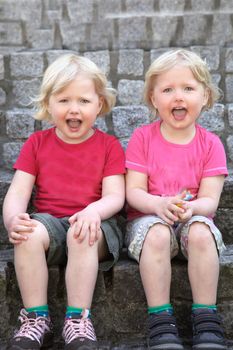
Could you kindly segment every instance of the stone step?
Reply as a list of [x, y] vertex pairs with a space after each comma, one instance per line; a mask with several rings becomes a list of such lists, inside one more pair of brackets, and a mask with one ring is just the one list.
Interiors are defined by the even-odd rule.
[[[110, 272], [99, 272], [93, 300], [92, 312], [93, 320], [97, 335], [104, 349], [134, 349], [139, 343], [143, 350], [145, 336], [146, 308], [146, 302], [139, 274], [138, 264], [128, 259], [124, 251], [120, 260]], [[20, 295], [15, 276], [13, 261], [13, 250], [1, 250], [0, 259], [0, 340], [3, 342], [10, 337], [15, 327], [19, 311], [22, 306]], [[172, 278], [171, 297], [181, 337], [188, 345], [191, 338], [191, 329], [190, 314], [192, 297], [187, 275], [187, 263], [182, 260], [174, 259], [172, 265], [173, 274]], [[220, 274], [218, 294], [218, 304], [219, 312], [222, 318], [226, 336], [229, 341], [233, 341], [233, 291], [232, 287], [233, 273], [233, 245], [229, 245], [226, 252], [220, 258]], [[65, 270], [61, 267], [54, 266], [49, 269], [49, 290], [48, 297], [51, 315], [54, 324], [55, 338], [57, 342], [61, 341], [61, 332], [63, 324], [66, 301], [66, 297], [64, 277]], [[126, 346], [122, 344], [132, 344]]]

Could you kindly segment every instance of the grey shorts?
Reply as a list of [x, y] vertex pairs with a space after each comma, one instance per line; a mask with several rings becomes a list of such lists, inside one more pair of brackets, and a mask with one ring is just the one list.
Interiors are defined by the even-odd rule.
[[[35, 213], [30, 215], [32, 219], [36, 220], [42, 223], [46, 228], [48, 232], [50, 240], [50, 244], [49, 249], [47, 253], [47, 263], [49, 266], [54, 265], [65, 265], [67, 260], [67, 251], [66, 240], [67, 232], [70, 226], [68, 221], [69, 217], [57, 218], [49, 214], [43, 213]], [[123, 244], [122, 232], [118, 226], [116, 218], [113, 217], [108, 219], [101, 222], [101, 227], [111, 256], [110, 260], [100, 262], [99, 267], [100, 270], [105, 271], [109, 270], [117, 261], [119, 257], [119, 254]]]
[[206, 217], [197, 215], [192, 217], [188, 222], [172, 226], [168, 224], [160, 218], [156, 216], [152, 215], [145, 215], [145, 216], [129, 221], [126, 227], [125, 243], [128, 248], [128, 252], [129, 256], [139, 262], [142, 248], [145, 239], [148, 232], [152, 226], [158, 223], [163, 224], [169, 227], [171, 234], [171, 256], [172, 258], [179, 253], [179, 246], [180, 244], [181, 251], [186, 260], [188, 257], [187, 249], [188, 245], [188, 238], [189, 228], [192, 223], [197, 222], [201, 222], [206, 224], [209, 228], [215, 240], [217, 249], [220, 255], [226, 248], [222, 239], [221, 233], [212, 221]]

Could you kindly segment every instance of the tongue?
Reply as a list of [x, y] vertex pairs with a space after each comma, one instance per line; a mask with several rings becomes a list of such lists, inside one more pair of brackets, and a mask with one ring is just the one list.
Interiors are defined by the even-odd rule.
[[68, 120], [67, 123], [68, 124], [70, 128], [78, 128], [80, 126], [81, 122], [78, 120]]
[[180, 120], [184, 119], [186, 114], [186, 109], [173, 109], [173, 115], [175, 119]]

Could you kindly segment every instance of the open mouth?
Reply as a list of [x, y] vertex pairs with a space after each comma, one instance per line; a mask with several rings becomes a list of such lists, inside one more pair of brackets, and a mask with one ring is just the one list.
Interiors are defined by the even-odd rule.
[[172, 109], [172, 113], [175, 119], [178, 120], [183, 120], [185, 117], [187, 113], [187, 112], [186, 108], [181, 107], [179, 108], [174, 108]]
[[82, 122], [80, 120], [76, 119], [69, 119], [68, 121], [67, 119], [67, 123], [69, 127], [69, 128], [74, 129], [75, 129], [79, 128]]

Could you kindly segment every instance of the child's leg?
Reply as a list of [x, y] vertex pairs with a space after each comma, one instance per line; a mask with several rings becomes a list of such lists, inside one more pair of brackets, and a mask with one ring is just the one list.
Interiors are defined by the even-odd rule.
[[53, 335], [51, 321], [49, 317], [47, 301], [48, 270], [47, 266], [45, 253], [49, 246], [50, 241], [48, 233], [44, 225], [37, 221], [35, 221], [36, 225], [32, 233], [28, 234], [28, 239], [18, 245], [15, 245], [14, 252], [14, 258], [16, 274], [23, 302], [25, 309], [21, 310], [19, 318], [21, 324], [19, 328], [15, 333], [12, 339], [10, 340], [9, 349], [39, 349], [42, 345], [47, 346], [51, 346], [53, 341]]
[[148, 232], [146, 236], [142, 250], [139, 267], [142, 281], [147, 300], [149, 317], [148, 318], [148, 347], [154, 349], [174, 349], [181, 350], [183, 347], [179, 338], [175, 319], [170, 301], [171, 268], [171, 232], [168, 226], [161, 224], [155, 224]]
[[37, 221], [33, 232], [28, 235], [28, 239], [20, 244], [15, 246], [14, 251], [14, 260], [16, 273], [19, 286], [23, 302], [25, 308], [29, 308], [47, 304], [48, 269], [46, 261], [45, 252], [49, 246], [49, 238], [48, 233], [44, 225]]
[[156, 224], [149, 230], [145, 239], [141, 255], [139, 267], [142, 281], [147, 301], [149, 307], [158, 306], [170, 303], [170, 292], [171, 274], [170, 251], [170, 237], [171, 235], [169, 227], [161, 224]]
[[190, 226], [188, 236], [188, 271], [193, 297], [192, 317], [193, 327], [193, 349], [197, 350], [205, 348], [206, 349], [226, 349], [225, 341], [220, 319], [216, 312], [217, 310], [216, 303], [219, 272], [219, 262], [215, 239], [213, 234], [207, 224], [200, 222], [193, 222]]
[[67, 295], [68, 305], [71, 306], [81, 308], [91, 308], [92, 299], [97, 277], [98, 271], [99, 260], [102, 260], [107, 254], [107, 248], [104, 237], [102, 231], [99, 240], [92, 246], [89, 245], [89, 237], [86, 238], [82, 243], [78, 243], [77, 241], [70, 232], [67, 233], [68, 261], [66, 271], [66, 281]]
[[211, 305], [216, 303], [217, 289], [219, 273], [219, 262], [218, 255], [214, 238], [209, 228], [206, 224], [198, 222], [194, 222], [190, 227], [188, 239], [188, 268], [189, 278], [191, 286], [193, 297], [194, 303], [199, 304], [204, 304]]

